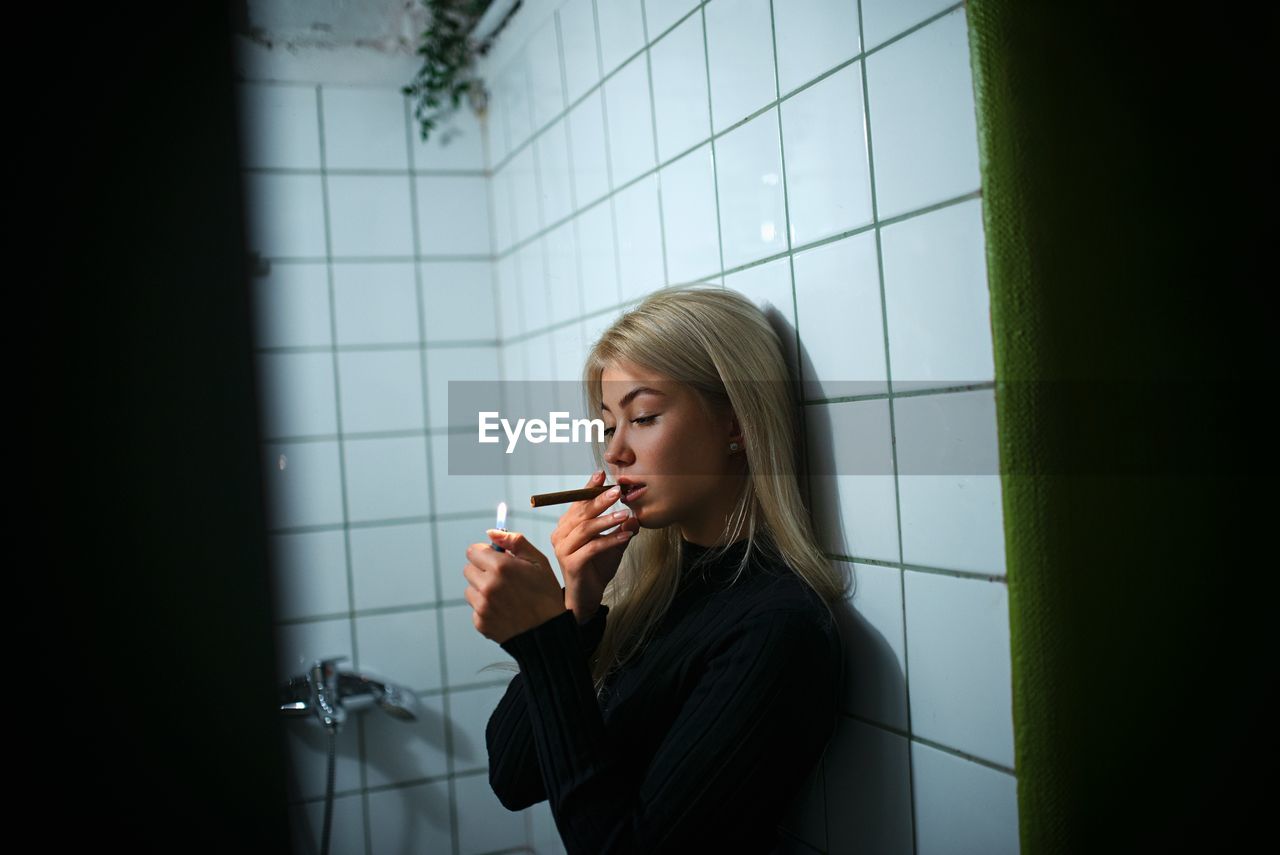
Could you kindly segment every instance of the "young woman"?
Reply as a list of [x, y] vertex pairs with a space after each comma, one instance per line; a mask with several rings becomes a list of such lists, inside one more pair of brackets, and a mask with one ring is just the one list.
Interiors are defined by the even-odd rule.
[[[515, 811], [547, 799], [568, 853], [772, 852], [779, 844], [778, 824], [820, 759], [834, 729], [843, 653], [831, 605], [847, 595], [846, 582], [817, 548], [796, 478], [798, 402], [777, 336], [757, 306], [735, 291], [700, 284], [657, 290], [607, 329], [589, 353], [584, 374], [588, 402], [607, 424], [603, 462], [620, 484], [631, 515], [602, 514], [620, 497], [612, 492], [569, 506], [550, 538], [565, 583], [562, 589], [547, 557], [520, 533], [486, 532], [505, 553], [479, 542], [467, 548], [466, 594], [477, 630], [500, 644], [521, 666], [486, 726], [491, 786], [503, 805]], [[604, 484], [603, 466], [586, 483]]]

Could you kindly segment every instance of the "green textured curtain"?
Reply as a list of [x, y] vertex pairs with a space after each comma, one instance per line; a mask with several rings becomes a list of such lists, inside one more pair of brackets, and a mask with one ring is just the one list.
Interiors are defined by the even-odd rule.
[[1270, 470], [1270, 342], [1273, 313], [1262, 310], [1276, 276], [1266, 269], [1274, 143], [1260, 130], [1275, 101], [1265, 93], [1261, 35], [1270, 25], [1220, 17], [1212, 5], [1180, 13], [1175, 7], [976, 0], [967, 4], [979, 128], [1006, 528], [1020, 834], [1023, 852], [1228, 851], [1261, 815], [1261, 792], [1250, 773], [1269, 773], [1270, 719], [1263, 720], [1262, 694], [1275, 681], [1267, 652], [1272, 564], [1262, 473]]

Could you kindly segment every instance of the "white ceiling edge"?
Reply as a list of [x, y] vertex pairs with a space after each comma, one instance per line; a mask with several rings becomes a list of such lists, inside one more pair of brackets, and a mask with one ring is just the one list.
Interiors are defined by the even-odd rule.
[[237, 35], [233, 43], [233, 69], [237, 79], [252, 82], [262, 82], [389, 87], [408, 86], [422, 66], [421, 56], [410, 53], [397, 54], [355, 46], [266, 46], [257, 41]]

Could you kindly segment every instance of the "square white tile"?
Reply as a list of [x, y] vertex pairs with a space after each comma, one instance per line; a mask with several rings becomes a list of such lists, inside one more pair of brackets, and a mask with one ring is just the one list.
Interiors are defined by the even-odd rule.
[[581, 301], [578, 274], [577, 243], [575, 239], [573, 222], [566, 222], [548, 232], [545, 238], [549, 308], [549, 322], [555, 325], [581, 316]]
[[381, 87], [325, 85], [321, 87], [321, 104], [324, 134], [324, 150], [326, 167], [331, 170], [346, 169], [375, 169], [408, 170], [408, 152], [406, 130], [406, 98], [397, 88]]
[[255, 336], [255, 345], [260, 348], [275, 347], [328, 346], [334, 343], [330, 323], [328, 269], [324, 263], [271, 264], [265, 276], [256, 276], [251, 279]]
[[621, 272], [620, 288], [622, 301], [635, 299], [665, 284], [663, 269], [662, 226], [658, 202], [658, 178], [652, 174], [616, 194], [613, 198], [617, 226], [619, 267]]
[[382, 262], [378, 263], [336, 262], [333, 266], [334, 298], [337, 323], [337, 340], [339, 345], [414, 344], [420, 340], [417, 312], [418, 302], [413, 264], [408, 262]]
[[783, 144], [787, 163], [786, 178], [792, 246], [801, 246], [872, 222], [871, 189], [866, 140], [860, 65], [855, 64], [847, 67], [782, 103]]
[[774, 17], [779, 85], [783, 96], [859, 53], [858, 6], [845, 0], [791, 0], [785, 4], [774, 4]]
[[264, 445], [262, 458], [263, 478], [269, 528], [276, 529], [315, 525], [340, 524], [343, 520], [342, 488], [337, 441], [269, 443]]
[[865, 42], [869, 49], [874, 48], [954, 4], [954, 0], [861, 0], [862, 25]]
[[750, 298], [762, 311], [779, 337], [781, 348], [793, 381], [798, 384], [800, 376], [796, 334], [797, 330], [792, 279], [791, 260], [785, 257], [750, 267], [724, 277], [726, 286]]
[[457, 108], [446, 117], [439, 118], [427, 139], [423, 142], [421, 124], [414, 112], [414, 104], [410, 103], [408, 114], [410, 138], [410, 149], [414, 170], [452, 170], [481, 171], [487, 169], [485, 142], [486, 125], [490, 134], [497, 134], [492, 121], [482, 121], [472, 108], [465, 97]]
[[[285, 737], [288, 751], [289, 799], [319, 799], [322, 805], [327, 789], [329, 736], [312, 714], [305, 718], [289, 719], [284, 723]], [[358, 731], [354, 715], [349, 715], [336, 740], [334, 770], [334, 793], [357, 789], [361, 786], [360, 771], [360, 751]], [[338, 828], [338, 821], [354, 822], [354, 829], [363, 829], [362, 815], [339, 817], [339, 803], [344, 799], [338, 795], [333, 802], [334, 815], [331, 821], [331, 850], [340, 845], [339, 841], [353, 832], [348, 828], [345, 835]], [[349, 667], [347, 662], [338, 667]], [[316, 832], [320, 830], [316, 821]], [[363, 835], [359, 842], [363, 846]]]
[[[330, 855], [362, 855], [365, 851], [365, 828], [362, 796], [356, 795], [334, 797], [330, 822]], [[319, 852], [323, 833], [323, 820], [325, 805], [322, 793], [320, 799], [303, 805], [291, 805], [289, 809], [294, 852]], [[322, 768], [320, 775], [326, 774]]]
[[659, 163], [665, 162], [696, 144], [706, 141], [710, 135], [710, 114], [708, 97], [706, 56], [701, 14], [694, 14], [684, 20], [650, 49], [652, 68], [653, 91]]
[[[469, 584], [462, 570], [468, 562], [465, 551], [473, 543], [488, 542], [484, 531], [495, 523], [492, 512], [487, 511], [484, 515], [463, 519], [436, 520], [435, 524], [438, 558], [437, 571], [440, 578], [443, 601], [465, 602], [464, 593]], [[515, 511], [520, 503], [515, 495], [504, 490], [503, 498], [513, 509], [508, 516], [509, 528], [513, 525], [516, 517]]]
[[866, 63], [875, 185], [879, 218], [886, 219], [980, 189], [975, 106], [964, 8], [960, 8], [868, 57]]
[[506, 253], [515, 239], [515, 216], [513, 198], [514, 175], [512, 163], [508, 161], [504, 166], [493, 174], [489, 183], [490, 215], [493, 239], [492, 246], [494, 254]]
[[1005, 545], [994, 397], [992, 390], [896, 398], [894, 404], [904, 562], [914, 564], [1000, 575], [1005, 573]]
[[610, 188], [609, 176], [606, 153], [605, 128], [603, 110], [603, 90], [597, 89], [590, 94], [568, 114], [568, 123], [576, 209], [581, 209], [607, 194]]
[[561, 74], [559, 38], [555, 16], [551, 15], [546, 18], [530, 38], [527, 46], [531, 113], [534, 131], [542, 130], [565, 110], [564, 88]]
[[655, 145], [649, 81], [645, 55], [641, 54], [624, 66], [603, 84], [611, 170], [612, 188], [617, 189], [656, 166]]
[[457, 795], [459, 852], [471, 855], [500, 851], [511, 851], [517, 847], [527, 846], [528, 837], [523, 812], [510, 812], [502, 806], [489, 783], [487, 773], [456, 777], [453, 782]]
[[428, 608], [404, 612], [356, 617], [355, 626], [359, 655], [358, 669], [363, 673], [399, 684], [416, 692], [441, 688], [442, 683], [437, 630], [437, 608]]
[[270, 438], [333, 434], [337, 432], [337, 418], [333, 353], [260, 353], [256, 357], [263, 434]]
[[316, 660], [345, 658], [338, 666], [344, 668], [352, 667], [351, 620], [345, 617], [340, 619], [325, 620], [277, 626], [274, 632], [276, 644], [276, 677], [283, 683], [292, 677], [306, 673]]
[[316, 86], [307, 85], [256, 83], [237, 83], [236, 88], [240, 121], [242, 167], [246, 169], [269, 168], [320, 169], [319, 127]]
[[544, 801], [529, 807], [524, 811], [532, 828], [531, 834], [534, 850], [538, 855], [566, 855], [566, 851], [548, 802]]
[[771, 109], [718, 139], [715, 146], [716, 171], [724, 263], [726, 270], [789, 249], [786, 223], [785, 191], [777, 112]]
[[327, 183], [332, 250], [334, 257], [353, 257], [376, 256], [408, 257], [414, 254], [409, 183], [406, 176], [358, 175], [340, 175], [330, 174], [325, 177]]
[[874, 233], [865, 232], [794, 255], [795, 285], [804, 379], [803, 392], [807, 400], [887, 393], [883, 320]]
[[887, 400], [875, 400], [807, 406], [805, 416], [808, 461], [815, 523], [823, 549], [830, 553], [858, 558], [871, 558], [895, 562], [899, 560], [898, 527]]
[[411, 851], [434, 852], [450, 851], [453, 844], [448, 781], [438, 781], [420, 785], [372, 791], [367, 794], [371, 851], [381, 853], [407, 852]]
[[360, 610], [432, 603], [437, 601], [433, 541], [430, 523], [418, 523], [352, 528], [349, 532], [355, 607]]
[[1013, 767], [1013, 736], [1008, 598], [1006, 584], [907, 570], [904, 577], [911, 723], [913, 734], [1006, 767]]
[[559, 25], [562, 39], [567, 101], [572, 104], [597, 85], [601, 77], [593, 0], [569, 0], [558, 9]]
[[641, 0], [596, 0], [596, 5], [600, 46], [603, 64], [603, 72], [606, 76], [643, 47], [645, 43]]
[[351, 351], [338, 353], [340, 394], [344, 435], [368, 432], [424, 429], [421, 352], [415, 349], [390, 351]]
[[486, 179], [482, 176], [457, 176], [438, 175], [415, 177], [419, 217], [419, 251], [425, 255], [474, 255], [487, 256], [492, 253]]
[[[487, 129], [487, 170], [497, 170], [509, 163], [509, 155], [512, 150], [509, 141], [509, 119], [507, 114], [511, 106], [517, 102], [510, 92], [511, 81], [502, 74], [494, 72], [494, 64], [486, 60], [477, 65], [477, 73], [484, 74], [484, 79], [491, 82], [487, 85], [490, 91], [485, 122]], [[527, 104], [519, 105], [527, 108]]]
[[516, 251], [517, 272], [519, 285], [520, 317], [523, 332], [545, 329], [550, 323], [550, 302], [548, 287], [544, 239], [539, 239], [526, 244]]
[[881, 230], [886, 308], [890, 347], [890, 365], [896, 391], [994, 381], [994, 367], [990, 307], [981, 206], [981, 199], [972, 199], [893, 224]]
[[506, 119], [507, 133], [507, 152], [514, 152], [525, 146], [534, 131], [527, 56], [527, 46], [520, 49], [517, 55], [502, 73], [500, 77], [503, 81], [500, 92], [505, 101], [503, 113]]
[[361, 711], [364, 721], [365, 768], [368, 787], [377, 787], [425, 778], [442, 776], [448, 773], [443, 706], [440, 695], [426, 695], [417, 699], [416, 721], [406, 721], [394, 718], [376, 707], [371, 707]]
[[321, 175], [315, 174], [280, 174], [248, 173], [243, 176], [247, 251], [268, 258], [324, 258], [326, 254], [326, 229], [324, 200]]
[[851, 593], [838, 613], [845, 669], [841, 703], [841, 711], [902, 731], [907, 730], [906, 670], [907, 658], [902, 601], [902, 571], [894, 567], [836, 561], [835, 565], [852, 577]]
[[571, 191], [572, 173], [566, 134], [566, 123], [562, 120], [549, 127], [535, 139], [535, 155], [538, 163], [539, 175], [538, 184], [544, 223], [550, 225], [563, 221], [572, 214], [574, 207]]
[[428, 345], [461, 341], [496, 341], [499, 332], [495, 293], [493, 263], [485, 261], [423, 261], [420, 266], [423, 295], [423, 322]]
[[541, 230], [543, 223], [540, 200], [537, 185], [536, 161], [533, 146], [527, 146], [512, 158], [510, 165], [510, 196], [506, 202], [513, 207], [514, 221], [513, 243], [523, 242]]
[[373, 439], [345, 439], [344, 450], [348, 514], [351, 521], [377, 521], [400, 518], [425, 516], [432, 512], [427, 488], [426, 447], [423, 436], [413, 437]]
[[[652, 42], [662, 37], [664, 32], [677, 23], [683, 17], [700, 5], [698, 0], [644, 0], [644, 8], [648, 38]], [[692, 17], [701, 18], [700, 13], [696, 11]]]
[[1020, 850], [1016, 777], [917, 742], [912, 751], [913, 782], [916, 810], [916, 851], [922, 855], [939, 855], [956, 852], [979, 852], [994, 855], [1016, 855]]
[[505, 691], [506, 684], [515, 672], [493, 671], [494, 679], [503, 681], [503, 685], [449, 692], [450, 712], [449, 723], [452, 740], [455, 771], [488, 770], [488, 752], [486, 738], [486, 727]]
[[580, 389], [580, 380], [586, 355], [578, 324], [569, 324], [552, 330], [552, 343], [556, 375], [561, 382], [556, 384], [554, 390], [558, 398], [571, 405], [563, 408], [571, 411], [574, 418], [580, 418], [586, 415], [581, 409], [580, 405], [582, 397]]
[[704, 6], [713, 126], [716, 134], [778, 98], [775, 76], [771, 0], [720, 0]]
[[509, 678], [511, 672], [499, 669], [481, 670], [491, 664], [515, 661], [497, 643], [483, 635], [476, 628], [472, 619], [473, 609], [468, 602], [461, 605], [441, 607], [440, 612], [446, 631], [446, 660], [450, 687], [463, 686]]
[[349, 611], [350, 607], [347, 585], [346, 552], [342, 530], [331, 530], [288, 534], [277, 534], [269, 536], [276, 621]]
[[517, 264], [517, 255], [513, 252], [493, 263], [497, 280], [497, 309], [498, 331], [499, 339], [505, 341], [520, 334], [522, 330], [522, 322]]
[[[660, 174], [663, 197], [663, 236], [667, 253], [668, 281], [672, 283], [689, 282], [719, 273], [721, 269], [715, 187], [715, 167], [710, 142], [665, 166]], [[637, 292], [632, 291], [624, 296], [638, 296]]]
[[434, 430], [450, 426], [476, 430], [475, 412], [450, 413], [449, 381], [478, 381], [491, 382], [499, 379], [498, 356], [497, 348], [493, 346], [461, 347], [433, 348], [428, 353], [427, 367], [428, 373], [428, 397], [430, 425]]
[[618, 305], [621, 301], [617, 260], [615, 247], [613, 213], [613, 200], [608, 200], [581, 213], [576, 219], [578, 242], [582, 271], [582, 299], [584, 311], [591, 313]]
[[827, 805], [829, 853], [872, 853], [876, 855], [900, 855], [913, 852], [912, 803], [909, 748], [903, 737], [851, 718], [842, 718], [824, 758]]
[[477, 429], [474, 424], [470, 431], [465, 433], [436, 434], [430, 438], [433, 457], [433, 486], [440, 514], [496, 512], [497, 504], [504, 499], [504, 477], [500, 474], [474, 474], [470, 471], [450, 475], [449, 442], [453, 441], [475, 446]]

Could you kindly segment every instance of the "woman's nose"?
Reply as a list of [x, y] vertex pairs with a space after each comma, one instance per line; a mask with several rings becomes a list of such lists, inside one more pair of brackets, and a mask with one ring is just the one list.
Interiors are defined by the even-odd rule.
[[619, 434], [615, 431], [614, 435], [610, 437], [603, 456], [606, 463], [615, 466], [628, 462], [629, 452], [628, 446], [620, 440]]

